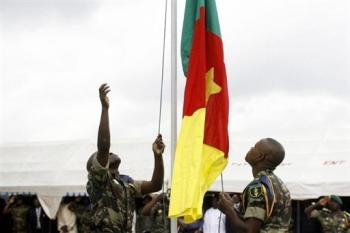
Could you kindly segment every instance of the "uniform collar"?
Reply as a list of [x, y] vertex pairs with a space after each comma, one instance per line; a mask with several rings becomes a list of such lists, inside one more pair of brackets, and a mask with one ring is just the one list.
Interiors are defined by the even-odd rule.
[[273, 174], [273, 171], [269, 169], [264, 170], [260, 171], [259, 171], [255, 177], [256, 178], [260, 178], [260, 177], [269, 175]]

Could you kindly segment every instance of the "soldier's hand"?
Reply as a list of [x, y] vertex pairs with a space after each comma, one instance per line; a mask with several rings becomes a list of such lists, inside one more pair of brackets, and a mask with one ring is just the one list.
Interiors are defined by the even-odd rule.
[[329, 203], [330, 200], [329, 197], [324, 197], [322, 198], [318, 201], [319, 204], [324, 207], [325, 206]]
[[162, 140], [162, 136], [163, 135], [159, 134], [154, 142], [152, 146], [153, 152], [156, 155], [160, 155], [164, 152], [165, 146]]
[[109, 100], [107, 96], [108, 92], [110, 92], [110, 87], [105, 83], [101, 85], [99, 89], [99, 95], [101, 103], [103, 108], [107, 108], [108, 110], [109, 106]]
[[218, 206], [219, 210], [224, 213], [227, 214], [231, 209], [232, 211], [233, 202], [232, 198], [226, 193], [220, 193], [219, 197]]

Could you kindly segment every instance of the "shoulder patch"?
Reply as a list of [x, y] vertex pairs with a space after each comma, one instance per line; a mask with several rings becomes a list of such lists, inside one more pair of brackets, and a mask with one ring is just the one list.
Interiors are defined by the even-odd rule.
[[256, 185], [258, 186], [255, 186], [249, 189], [249, 196], [253, 198], [258, 198], [262, 196], [262, 187], [260, 185]]

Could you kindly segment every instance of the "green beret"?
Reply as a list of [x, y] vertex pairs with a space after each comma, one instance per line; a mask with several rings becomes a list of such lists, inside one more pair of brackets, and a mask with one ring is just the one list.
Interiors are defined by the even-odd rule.
[[335, 202], [342, 206], [343, 204], [343, 203], [340, 197], [335, 195], [331, 195], [330, 197], [331, 201]]

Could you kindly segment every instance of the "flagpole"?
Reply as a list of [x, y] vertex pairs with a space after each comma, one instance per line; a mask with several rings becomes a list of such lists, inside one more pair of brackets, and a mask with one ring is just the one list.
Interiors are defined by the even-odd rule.
[[[171, 176], [172, 178], [175, 155], [177, 135], [177, 0], [171, 0]], [[177, 233], [177, 219], [171, 219], [171, 224], [170, 233]]]

